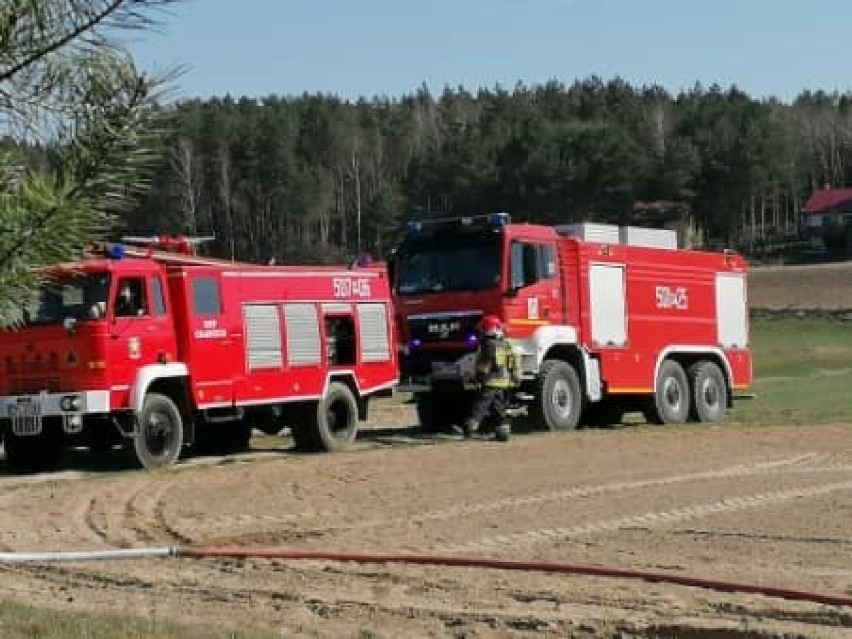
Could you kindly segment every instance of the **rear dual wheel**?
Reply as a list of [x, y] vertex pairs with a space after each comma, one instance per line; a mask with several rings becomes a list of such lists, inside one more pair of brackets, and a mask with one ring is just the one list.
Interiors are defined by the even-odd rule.
[[692, 403], [691, 414], [692, 418], [701, 422], [714, 422], [721, 421], [725, 418], [729, 401], [729, 392], [724, 374], [718, 365], [710, 361], [700, 361], [690, 367], [689, 374], [692, 390]]
[[702, 422], [711, 422], [720, 421], [725, 418], [728, 402], [728, 390], [724, 374], [716, 363], [706, 360], [701, 360], [691, 365], [687, 372], [678, 361], [669, 359], [663, 362], [658, 372], [653, 400], [645, 413], [649, 422], [659, 424], [682, 424], [690, 419]]

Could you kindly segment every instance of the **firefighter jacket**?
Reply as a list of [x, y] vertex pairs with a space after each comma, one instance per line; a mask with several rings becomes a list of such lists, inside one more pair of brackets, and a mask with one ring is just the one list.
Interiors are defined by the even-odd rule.
[[516, 355], [510, 343], [505, 340], [491, 337], [485, 337], [480, 346], [477, 362], [477, 371], [478, 379], [485, 387], [503, 389], [509, 388], [515, 385], [517, 377], [520, 372]]

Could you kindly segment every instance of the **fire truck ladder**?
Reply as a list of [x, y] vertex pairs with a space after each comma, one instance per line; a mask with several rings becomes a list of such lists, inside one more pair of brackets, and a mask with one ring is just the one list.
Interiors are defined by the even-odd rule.
[[96, 248], [110, 257], [123, 257], [148, 258], [164, 264], [191, 265], [232, 266], [235, 262], [228, 260], [197, 255], [196, 247], [204, 242], [214, 240], [214, 236], [193, 237], [179, 236], [123, 236], [120, 244], [103, 245]]

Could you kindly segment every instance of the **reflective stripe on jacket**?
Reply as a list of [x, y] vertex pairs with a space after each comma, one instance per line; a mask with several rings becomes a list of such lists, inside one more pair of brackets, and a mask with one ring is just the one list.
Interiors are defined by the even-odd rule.
[[477, 366], [477, 372], [482, 383], [485, 387], [505, 389], [513, 386], [513, 379], [512, 370], [515, 364], [513, 348], [509, 342], [492, 338], [485, 338], [480, 347]]

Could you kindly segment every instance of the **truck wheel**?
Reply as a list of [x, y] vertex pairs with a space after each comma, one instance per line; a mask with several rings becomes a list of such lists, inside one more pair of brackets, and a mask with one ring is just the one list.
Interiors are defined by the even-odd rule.
[[183, 422], [179, 409], [169, 397], [155, 393], [149, 393], [144, 401], [138, 425], [138, 431], [133, 440], [133, 450], [136, 460], [142, 467], [150, 469], [172, 465], [176, 462], [181, 452], [183, 443]]
[[353, 393], [347, 385], [339, 382], [332, 382], [325, 396], [306, 411], [307, 415], [306, 426], [307, 426], [306, 439], [310, 441], [314, 450], [332, 452], [342, 449], [355, 440], [357, 435], [358, 419], [358, 410], [357, 401]]
[[701, 422], [714, 422], [723, 420], [726, 414], [728, 402], [728, 391], [725, 377], [718, 365], [710, 361], [701, 361], [692, 365], [689, 369], [689, 378], [691, 382], [692, 394], [692, 405], [691, 416]]
[[536, 400], [530, 407], [528, 420], [531, 426], [553, 431], [563, 431], [572, 430], [577, 427], [582, 407], [582, 397], [578, 375], [572, 365], [560, 360], [547, 360], [542, 364], [535, 394]]
[[34, 436], [17, 436], [10, 431], [5, 434], [4, 441], [6, 460], [7, 465], [15, 472], [30, 473], [54, 470], [58, 465], [61, 455], [62, 446], [61, 437], [52, 432], [47, 432]]
[[668, 359], [663, 362], [658, 373], [655, 388], [653, 403], [645, 413], [646, 419], [652, 423], [659, 424], [677, 424], [684, 423], [688, 418], [691, 404], [688, 379], [683, 368], [678, 362]]

